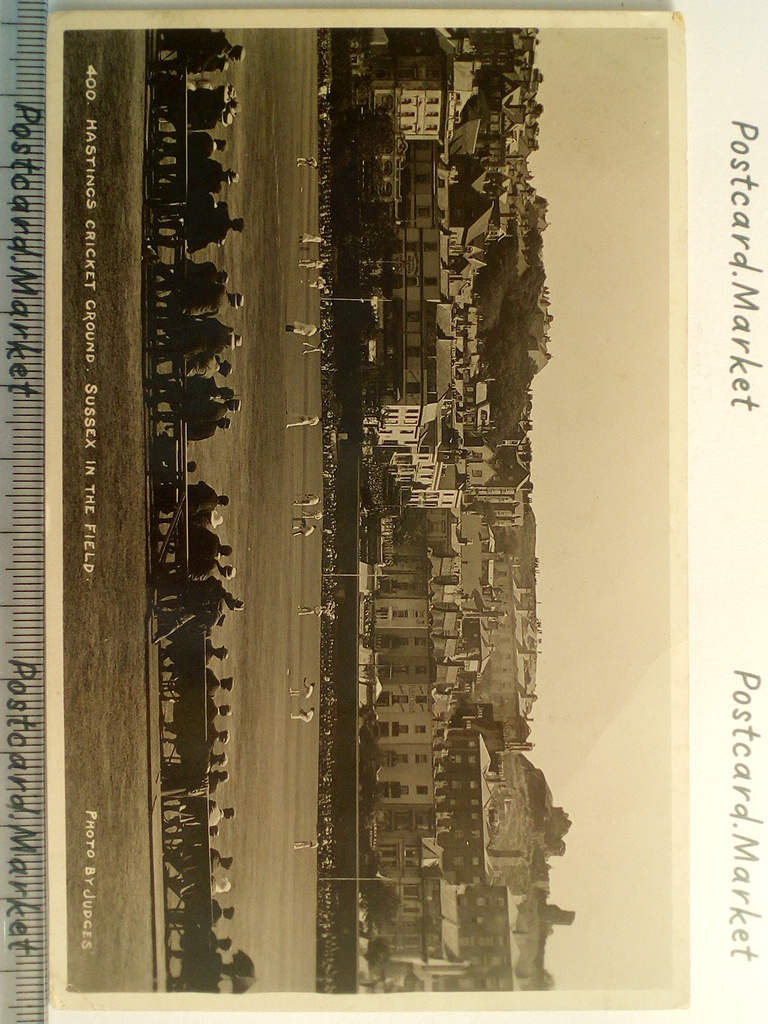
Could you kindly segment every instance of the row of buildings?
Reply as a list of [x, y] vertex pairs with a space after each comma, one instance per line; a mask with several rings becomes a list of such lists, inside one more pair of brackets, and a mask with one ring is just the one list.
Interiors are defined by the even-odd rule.
[[[371, 43], [357, 59], [364, 63], [369, 84], [369, 100], [376, 111], [389, 111], [394, 127], [391, 151], [378, 153], [381, 199], [390, 203], [399, 246], [391, 262], [397, 284], [381, 308], [381, 339], [369, 356], [385, 369], [380, 407], [366, 424], [380, 458], [387, 461], [403, 504], [424, 507], [455, 507], [469, 493], [461, 485], [472, 480], [472, 471], [486, 476], [480, 483], [487, 487], [493, 474], [487, 443], [498, 443], [492, 398], [493, 380], [483, 357], [483, 327], [475, 300], [475, 277], [486, 264], [488, 248], [503, 238], [515, 238], [518, 275], [535, 261], [528, 248], [546, 226], [546, 203], [534, 190], [526, 158], [537, 145], [539, 105], [535, 99], [541, 76], [535, 66], [536, 30], [497, 33], [424, 30], [400, 30], [372, 33]], [[548, 361], [549, 294], [542, 286], [536, 305], [527, 312], [522, 334], [533, 373]], [[525, 477], [528, 418], [522, 416], [504, 443], [519, 446], [522, 458], [511, 479], [502, 481], [504, 504], [519, 507], [528, 483]]]
[[[398, 889], [398, 915], [376, 932], [388, 943], [396, 970], [387, 983], [431, 989], [505, 989], [544, 986], [543, 949], [552, 924], [572, 920], [548, 904], [549, 857], [563, 852], [562, 837], [570, 824], [561, 809], [554, 807], [544, 779], [527, 758], [530, 714], [535, 700], [535, 659], [538, 630], [534, 597], [520, 556], [494, 550], [494, 534], [476, 511], [413, 510], [395, 534], [383, 564], [365, 567], [368, 586], [360, 595], [360, 699], [376, 717], [380, 758], [373, 840], [379, 872]], [[523, 928], [520, 907], [527, 909]]]
[[[351, 52], [352, 70], [371, 109], [392, 118], [392, 146], [376, 155], [379, 198], [390, 205], [397, 246], [390, 264], [396, 284], [379, 307], [381, 331], [369, 357], [384, 368], [380, 407], [365, 420], [368, 454], [386, 469], [395, 500], [382, 519], [377, 557], [361, 568], [359, 631], [360, 703], [375, 720], [379, 758], [374, 819], [368, 826], [380, 882], [397, 890], [397, 914], [368, 931], [367, 941], [387, 944], [386, 970], [369, 966], [359, 981], [370, 989], [479, 990], [550, 987], [544, 961], [545, 942], [555, 924], [570, 924], [574, 915], [549, 904], [549, 858], [562, 853], [569, 819], [553, 802], [542, 773], [528, 760], [540, 630], [536, 612], [529, 407], [507, 436], [499, 437], [493, 404], [493, 383], [484, 354], [484, 326], [475, 299], [475, 280], [494, 244], [514, 237], [518, 276], [535, 261], [530, 247], [546, 226], [546, 205], [532, 186], [526, 158], [538, 145], [536, 31], [445, 30], [378, 30], [357, 37]], [[533, 372], [546, 365], [549, 295], [543, 286], [520, 331]]]

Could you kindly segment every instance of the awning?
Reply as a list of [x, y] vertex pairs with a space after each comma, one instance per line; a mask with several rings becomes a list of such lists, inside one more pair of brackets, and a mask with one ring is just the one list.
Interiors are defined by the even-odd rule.
[[450, 143], [449, 150], [451, 156], [466, 155], [472, 155], [475, 151], [481, 122], [480, 118], [467, 121], [456, 130]]
[[438, 414], [439, 407], [439, 403], [435, 402], [423, 406], [421, 412], [420, 425], [423, 426], [435, 420]]
[[451, 687], [455, 687], [458, 679], [459, 666], [440, 664], [437, 668], [436, 684]]
[[471, 92], [474, 86], [474, 61], [456, 60], [453, 64], [453, 91], [458, 92]]
[[452, 309], [452, 304], [448, 303], [441, 303], [437, 305], [436, 316], [436, 323], [443, 336], [449, 338], [453, 336]]
[[421, 865], [423, 868], [430, 867], [437, 867], [442, 868], [443, 849], [437, 843], [435, 839], [431, 838], [423, 838], [421, 852]]
[[465, 239], [465, 243], [469, 243], [479, 236], [486, 234], [490, 221], [493, 210], [492, 205], [471, 225], [466, 230]]

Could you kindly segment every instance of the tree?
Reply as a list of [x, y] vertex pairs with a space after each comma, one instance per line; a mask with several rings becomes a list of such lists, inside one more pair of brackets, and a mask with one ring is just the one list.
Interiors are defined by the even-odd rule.
[[369, 943], [366, 954], [366, 959], [371, 971], [376, 970], [381, 967], [385, 967], [389, 960], [391, 951], [389, 944], [386, 940], [381, 937], [373, 938]]
[[426, 510], [409, 507], [405, 507], [395, 528], [395, 541], [398, 545], [425, 544], [425, 557], [426, 555], [427, 519]]
[[392, 882], [376, 879], [367, 879], [360, 882], [360, 899], [368, 928], [378, 928], [394, 922], [400, 910], [400, 898], [396, 887]]
[[475, 501], [474, 506], [481, 516], [484, 523], [492, 527], [495, 523], [497, 514], [496, 508], [490, 501], [479, 499]]
[[364, 158], [383, 153], [390, 153], [394, 145], [394, 127], [391, 115], [382, 111], [360, 116], [358, 127], [358, 157]]

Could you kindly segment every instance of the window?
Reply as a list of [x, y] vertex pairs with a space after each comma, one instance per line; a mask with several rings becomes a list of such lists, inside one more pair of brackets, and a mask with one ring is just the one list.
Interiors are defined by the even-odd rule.
[[471, 789], [476, 789], [479, 787], [479, 783], [477, 781], [473, 780], [469, 784]]
[[416, 899], [420, 898], [421, 892], [421, 887], [419, 884], [407, 883], [402, 885], [402, 891], [403, 897], [408, 898]]
[[476, 755], [472, 754], [471, 754], [467, 757], [468, 763], [473, 764], [477, 763], [477, 759]]
[[409, 613], [407, 609], [392, 609], [392, 618], [407, 618]]
[[436, 252], [438, 249], [438, 242], [424, 242], [423, 247], [424, 252]]
[[399, 788], [399, 792], [398, 796], [409, 796], [409, 786], [400, 784]]
[[416, 216], [420, 218], [427, 218], [431, 216], [431, 206], [418, 205], [416, 209]]
[[420, 734], [426, 734], [427, 730], [427, 725], [415, 725], [415, 733]]
[[426, 646], [428, 642], [427, 638], [418, 637], [414, 639], [414, 646]]
[[384, 722], [378, 721], [378, 731], [380, 737], [388, 737], [390, 734], [390, 722]]
[[478, 866], [480, 863], [480, 859], [477, 857], [473, 857], [471, 861], [473, 867], [474, 866]]
[[427, 763], [428, 759], [428, 754], [415, 754], [415, 763], [419, 764], [420, 763]]
[[427, 184], [431, 183], [432, 179], [432, 175], [428, 173], [418, 173], [415, 175], [415, 179], [418, 184]]
[[423, 665], [416, 665], [414, 668], [414, 674], [419, 675], [423, 675], [427, 673], [427, 666]]
[[392, 736], [407, 735], [409, 732], [409, 725], [392, 722]]
[[424, 279], [425, 286], [436, 286], [438, 282], [437, 276], [426, 276]]
[[409, 698], [407, 694], [392, 694], [392, 705], [407, 705], [409, 702]]
[[421, 318], [421, 314], [420, 310], [412, 310], [407, 313], [407, 323], [420, 323]]
[[428, 703], [429, 699], [427, 695], [416, 695], [415, 700], [417, 704], [424, 705]]
[[464, 866], [464, 860], [463, 856], [459, 855], [453, 857], [453, 866]]
[[384, 756], [384, 762], [387, 767], [394, 767], [402, 763], [408, 763], [409, 759], [409, 754], [401, 754], [394, 750], [389, 750], [385, 751]]
[[414, 287], [418, 285], [418, 278], [414, 275], [408, 275], [406, 278], [406, 285], [409, 287]]
[[382, 782], [379, 782], [378, 786], [380, 795], [385, 798], [397, 798], [401, 795], [402, 789], [401, 784], [396, 781], [386, 781]]
[[428, 795], [428, 787], [425, 785], [416, 785], [416, 791], [417, 795]]

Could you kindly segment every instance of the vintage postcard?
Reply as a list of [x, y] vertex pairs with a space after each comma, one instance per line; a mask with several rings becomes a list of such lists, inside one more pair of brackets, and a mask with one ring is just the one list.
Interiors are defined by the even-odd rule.
[[340, 11], [63, 14], [52, 19], [49, 62], [48, 597], [52, 1001], [59, 1007], [355, 1010], [675, 1007], [687, 1001], [687, 806], [684, 31], [674, 15]]

